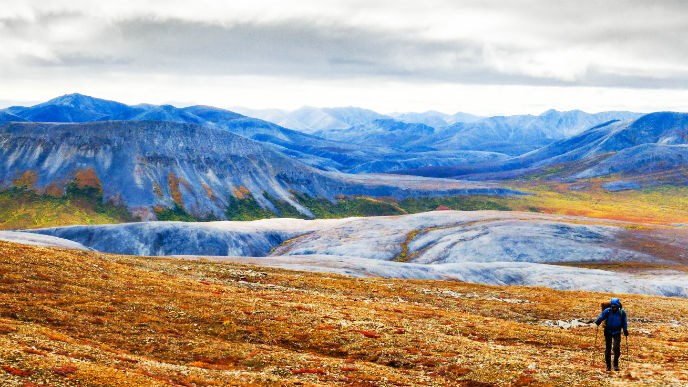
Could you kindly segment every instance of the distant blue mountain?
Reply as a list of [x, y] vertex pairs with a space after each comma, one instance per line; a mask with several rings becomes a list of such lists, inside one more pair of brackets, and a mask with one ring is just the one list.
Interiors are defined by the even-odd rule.
[[390, 119], [392, 117], [375, 112], [371, 110], [353, 107], [324, 108], [308, 107], [304, 107], [291, 112], [275, 109], [261, 110], [238, 108], [240, 112], [249, 116], [271, 121], [281, 126], [306, 133], [313, 133], [317, 131], [328, 129], [345, 129], [353, 126], [365, 124], [380, 119]]
[[592, 157], [606, 155], [645, 144], [678, 145], [682, 146], [688, 144], [688, 113], [659, 112], [645, 115], [630, 121], [610, 121], [592, 128], [576, 136], [553, 143], [545, 147], [519, 157], [522, 162], [529, 164], [538, 164], [543, 163], [551, 164], [579, 160]]
[[541, 173], [546, 169], [549, 179], [569, 181], [604, 176], [619, 176], [626, 181], [641, 181], [647, 185], [662, 183], [688, 184], [688, 176], [683, 172], [688, 166], [688, 113], [659, 112], [645, 115], [633, 120], [606, 122], [570, 138], [558, 141], [523, 155], [500, 161], [480, 164], [462, 168], [429, 169], [416, 171], [413, 173], [429, 176], [452, 176], [470, 179], [511, 179]]
[[430, 147], [419, 146], [415, 145], [434, 135], [435, 129], [427, 125], [414, 123], [407, 123], [392, 119], [377, 119], [367, 123], [354, 126], [344, 129], [331, 129], [314, 132], [313, 134], [327, 139], [349, 143], [366, 144], [375, 144], [379, 146], [390, 147], [395, 147], [406, 150], [437, 150]]
[[201, 118], [207, 122], [213, 123], [218, 125], [228, 121], [249, 118], [240, 114], [230, 111], [222, 109], [209, 106], [196, 105], [196, 106], [187, 107], [182, 109], [183, 111], [194, 115]]
[[[614, 174], [635, 176], [685, 168], [687, 140], [687, 119], [685, 114], [665, 112], [644, 115], [628, 112], [607, 112], [591, 114], [576, 110], [564, 112], [549, 110], [540, 115], [501, 116], [482, 118], [459, 113], [453, 117], [438, 112], [395, 114], [397, 119], [361, 108], [302, 108], [288, 118], [297, 119], [311, 130], [320, 127], [313, 135], [223, 109], [207, 106], [194, 106], [179, 108], [169, 105], [128, 105], [78, 94], [68, 94], [31, 107], [16, 106], [0, 111], [0, 123], [28, 121], [35, 122], [83, 122], [112, 121], [169, 122], [197, 125], [212, 129], [220, 129], [264, 144], [273, 150], [321, 170], [357, 173], [376, 172], [395, 172], [437, 177], [457, 177], [480, 180], [517, 178], [549, 169], [548, 177], [571, 180]], [[434, 121], [439, 124], [456, 120], [452, 125], [440, 127], [414, 121]]]
[[112, 101], [95, 98], [79, 94], [68, 94], [31, 107], [13, 107], [9, 109], [13, 114], [28, 121], [35, 122], [83, 122], [96, 121], [105, 119], [109, 116], [123, 114], [131, 109], [128, 105]]
[[[379, 133], [379, 138], [371, 138], [363, 144], [347, 139], [343, 141], [322, 138], [287, 128], [262, 120], [245, 116], [228, 110], [206, 106], [194, 106], [179, 108], [169, 105], [156, 105], [144, 104], [132, 106], [77, 94], [69, 94], [32, 107], [15, 107], [7, 110], [6, 115], [13, 111], [20, 112], [32, 122], [85, 122], [108, 121], [152, 121], [186, 123], [221, 129], [267, 144], [279, 152], [298, 159], [307, 164], [323, 170], [331, 170], [360, 173], [369, 172], [390, 172], [428, 166], [450, 165], [502, 159], [503, 155], [492, 152], [435, 152], [433, 148], [424, 145], [416, 147], [404, 147], [404, 143], [397, 140], [401, 137], [410, 138], [429, 134], [435, 129], [418, 124], [407, 124], [387, 118], [379, 120], [392, 134]], [[354, 108], [332, 108], [328, 109], [304, 108], [300, 113], [315, 115], [319, 112], [346, 125], [383, 116], [369, 110]], [[25, 119], [20, 117], [6, 121], [19, 121]]]
[[540, 148], [558, 140], [569, 137], [601, 123], [614, 119], [621, 120], [636, 118], [640, 114], [627, 112], [607, 112], [590, 114], [577, 110], [565, 112], [550, 110], [538, 116], [528, 115], [506, 116], [498, 116], [486, 118], [472, 117], [465, 121], [442, 127], [432, 127], [425, 124], [404, 122], [397, 119], [379, 119], [342, 129], [325, 129], [314, 132], [314, 134], [328, 139], [358, 144], [378, 144], [382, 146], [392, 146], [406, 150], [461, 151], [476, 151], [497, 152], [515, 156]]
[[443, 150], [454, 149], [475, 150], [501, 152], [511, 155], [519, 155], [540, 148], [558, 140], [572, 136], [601, 123], [613, 120], [625, 120], [635, 118], [640, 114], [627, 112], [607, 112], [591, 114], [577, 110], [564, 112], [550, 110], [538, 116], [528, 115], [502, 116], [491, 117], [472, 122], [460, 122], [442, 129], [432, 138], [427, 139], [427, 145]]
[[459, 122], [466, 123], [475, 122], [485, 118], [480, 116], [460, 112], [453, 115], [446, 114], [434, 111], [427, 111], [429, 112], [417, 113], [394, 113], [390, 115], [397, 120], [408, 123], [424, 124], [436, 128], [442, 128]]
[[288, 128], [309, 133], [332, 129], [345, 129], [368, 124], [376, 120], [392, 119], [409, 124], [423, 124], [435, 128], [445, 127], [458, 122], [473, 122], [485, 118], [478, 116], [460, 112], [452, 115], [434, 111], [418, 113], [408, 112], [401, 112], [384, 115], [371, 110], [353, 107], [322, 108], [310, 107], [305, 107], [292, 111], [288, 111], [276, 109], [252, 109], [237, 107], [235, 110], [245, 115], [269, 121]]

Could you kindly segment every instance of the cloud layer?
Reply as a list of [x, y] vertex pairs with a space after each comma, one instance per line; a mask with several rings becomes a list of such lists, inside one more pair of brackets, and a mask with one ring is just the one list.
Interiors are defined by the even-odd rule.
[[[180, 1], [121, 1], [111, 4], [81, 0], [24, 1], [9, 0], [0, 13], [0, 35], [4, 46], [0, 53], [0, 82], [60, 78], [96, 81], [108, 76], [217, 77], [261, 77], [309, 81], [364, 79], [379, 82], [429, 83], [468, 85], [500, 85], [688, 89], [688, 3], [680, 1], [582, 1], [565, 3], [542, 0], [525, 0], [516, 2], [435, 0], [429, 1], [289, 1], [201, 1], [192, 3]], [[0, 98], [12, 99], [5, 91]]]

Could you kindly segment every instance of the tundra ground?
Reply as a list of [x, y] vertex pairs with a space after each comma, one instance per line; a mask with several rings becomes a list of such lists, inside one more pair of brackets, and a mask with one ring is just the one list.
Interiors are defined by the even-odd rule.
[[604, 373], [600, 337], [595, 342], [595, 325], [577, 324], [597, 316], [600, 302], [609, 298], [609, 294], [557, 291], [543, 288], [497, 287], [442, 281], [359, 279], [329, 274], [308, 273], [226, 263], [111, 255], [93, 252], [37, 247], [0, 242], [0, 379], [5, 386], [116, 386], [325, 385], [388, 386], [438, 385], [486, 386], [491, 385], [686, 385], [688, 381], [688, 299], [627, 295], [621, 295], [629, 316], [628, 355], [624, 346], [620, 372]]

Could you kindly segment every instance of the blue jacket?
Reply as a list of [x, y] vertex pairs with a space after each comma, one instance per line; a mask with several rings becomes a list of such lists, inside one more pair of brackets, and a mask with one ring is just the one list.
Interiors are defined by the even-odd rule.
[[599, 325], [606, 320], [605, 329], [604, 329], [606, 334], [617, 335], [623, 331], [626, 336], [628, 333], [626, 311], [620, 308], [620, 303], [617, 298], [613, 298], [610, 303], [614, 306], [618, 306], [619, 308], [615, 313], [611, 307], [604, 310], [595, 322], [598, 326]]

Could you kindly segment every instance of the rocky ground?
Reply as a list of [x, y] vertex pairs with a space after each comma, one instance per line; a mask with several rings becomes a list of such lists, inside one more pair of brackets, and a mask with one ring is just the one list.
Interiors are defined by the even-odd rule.
[[688, 384], [688, 299], [635, 295], [620, 295], [630, 318], [627, 354], [625, 345], [620, 372], [604, 373], [600, 339], [589, 321], [599, 313], [599, 304], [612, 294], [550, 290], [545, 288], [499, 287], [445, 281], [357, 278], [336, 275], [301, 272], [232, 263], [135, 257], [0, 242], [0, 383], [4, 386], [112, 386], [339, 385], [353, 386], [628, 385], [680, 386]]
[[[28, 231], [64, 238], [63, 246], [72, 247], [76, 242], [94, 250], [119, 254], [168, 256], [172, 255], [218, 257], [228, 260], [307, 271], [325, 271], [356, 276], [375, 276], [392, 278], [443, 279], [494, 285], [548, 286], [555, 289], [648, 294], [688, 297], [688, 274], [683, 269], [688, 263], [688, 228], [681, 225], [662, 225], [549, 214], [511, 211], [433, 211], [408, 215], [309, 220], [284, 218], [242, 222], [157, 222], [61, 227]], [[28, 236], [35, 244], [36, 234], [0, 232], [0, 239], [19, 241]]]

